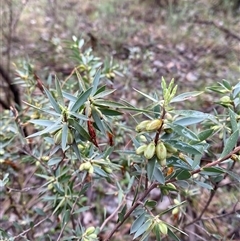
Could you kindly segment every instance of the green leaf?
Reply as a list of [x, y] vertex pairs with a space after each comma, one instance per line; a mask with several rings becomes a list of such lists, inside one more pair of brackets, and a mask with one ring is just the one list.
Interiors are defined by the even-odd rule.
[[240, 176], [237, 174], [229, 170], [224, 169], [224, 173], [225, 172], [228, 174], [233, 178], [240, 183]]
[[58, 129], [59, 129], [59, 125], [61, 122], [62, 117], [58, 119], [53, 125], [49, 126], [43, 130], [32, 134], [26, 137], [29, 138], [30, 138], [42, 135], [48, 133], [55, 131]]
[[205, 92], [201, 91], [194, 91], [192, 92], [187, 92], [179, 95], [173, 98], [170, 102], [170, 103], [181, 102], [189, 99], [193, 99], [192, 98], [197, 96]]
[[134, 88], [133, 89], [148, 99], [152, 100], [154, 102], [158, 102], [158, 100], [140, 91]]
[[90, 95], [92, 90], [92, 87], [89, 88], [89, 89], [84, 92], [79, 96], [77, 100], [74, 104], [71, 109], [72, 112], [73, 110], [73, 112], [78, 110], [86, 101]]
[[112, 101], [105, 100], [99, 99], [98, 99], [94, 101], [94, 105], [97, 106], [101, 107], [104, 106], [102, 107], [115, 108], [123, 108], [124, 106], [125, 105]]
[[64, 123], [63, 126], [62, 130], [62, 134], [61, 147], [63, 151], [65, 151], [67, 146], [67, 141], [68, 131], [68, 127], [67, 123]]
[[61, 114], [61, 112], [62, 112], [60, 107], [56, 101], [55, 100], [51, 93], [49, 92], [47, 88], [43, 86], [45, 92], [49, 100], [52, 105], [52, 106], [57, 113]]
[[101, 73], [101, 69], [99, 68], [95, 74], [95, 76], [93, 82], [93, 87], [91, 92], [91, 96], [92, 96], [96, 93], [98, 85], [99, 85], [100, 77]]
[[111, 94], [111, 93], [115, 92], [115, 89], [111, 90], [106, 90], [99, 93], [95, 95], [94, 94], [94, 99], [102, 98], [106, 96]]
[[108, 177], [109, 175], [102, 169], [96, 166], [94, 166], [94, 173], [102, 177]]
[[118, 218], [120, 222], [123, 221], [127, 208], [127, 204], [125, 204], [121, 211], [121, 212], [118, 213]]
[[157, 202], [153, 200], [147, 200], [144, 205], [145, 206], [150, 208], [154, 208], [156, 206]]
[[77, 214], [85, 212], [89, 210], [90, 210], [91, 206], [84, 206], [80, 208], [73, 212], [73, 214]]
[[206, 183], [194, 180], [194, 181], [198, 186], [211, 190], [213, 190], [213, 187], [210, 185]]
[[72, 121], [71, 123], [82, 138], [84, 138], [84, 140], [86, 140], [90, 141], [91, 139], [87, 131], [80, 125], [75, 121]]
[[230, 136], [225, 144], [225, 146], [221, 155], [220, 158], [222, 158], [229, 154], [235, 146], [239, 137], [239, 131], [238, 129]]
[[183, 241], [180, 239], [168, 228], [168, 236], [174, 240], [177, 241]]
[[154, 156], [152, 159], [148, 160], [147, 167], [147, 174], [149, 181], [152, 181], [153, 177], [154, 170], [156, 165], [156, 159]]
[[201, 150], [198, 150], [194, 145], [190, 145], [179, 140], [177, 141], [178, 140], [174, 140], [170, 141], [165, 141], [168, 143], [179, 150], [180, 151], [191, 154], [196, 154], [194, 155], [202, 154]]
[[151, 226], [152, 222], [151, 220], [147, 220], [144, 224], [140, 226], [138, 230], [135, 234], [133, 238], [133, 240], [140, 236], [141, 235], [146, 231], [147, 231], [150, 226]]
[[197, 118], [204, 119], [202, 120], [208, 119], [218, 124], [218, 122], [215, 117], [216, 116], [214, 116], [210, 114], [204, 113], [199, 111], [191, 110], [175, 110], [174, 113], [175, 114], [182, 116]]
[[104, 108], [99, 107], [99, 109], [102, 113], [103, 115], [110, 116], [115, 116], [122, 115], [122, 113], [118, 111], [110, 109]]
[[29, 120], [28, 122], [32, 123], [36, 125], [45, 126], [50, 126], [54, 124], [56, 122], [54, 121], [39, 119], [35, 119], [37, 120]]
[[161, 234], [160, 236], [161, 233], [159, 227], [159, 225], [155, 225], [154, 228], [154, 232], [156, 236], [156, 241], [161, 241]]
[[133, 223], [130, 230], [130, 234], [137, 232], [137, 231], [140, 227], [144, 223], [146, 218], [145, 219], [146, 214], [144, 213], [138, 217]]
[[211, 136], [211, 134], [215, 131], [212, 129], [206, 129], [208, 130], [201, 131], [198, 135], [199, 140], [202, 141], [206, 140], [207, 138]]
[[202, 168], [202, 171], [200, 173], [204, 175], [208, 175], [210, 176], [223, 174], [224, 172], [221, 168], [217, 167], [205, 167], [207, 168]]
[[156, 167], [154, 170], [154, 174], [153, 174], [155, 179], [161, 184], [164, 184], [165, 183], [165, 179], [163, 174], [159, 167]]
[[233, 92], [233, 98], [235, 98], [239, 95], [240, 91], [240, 81], [235, 87], [234, 85]]
[[225, 88], [231, 91], [232, 90], [232, 86], [227, 80], [223, 79], [223, 83], [222, 83]]
[[70, 214], [70, 210], [68, 209], [66, 210], [65, 211], [63, 215], [63, 225], [67, 224], [69, 222], [71, 215]]
[[55, 157], [51, 158], [48, 162], [48, 166], [51, 166], [56, 165], [62, 161], [62, 157]]
[[175, 124], [183, 126], [187, 126], [199, 123], [206, 119], [205, 117], [183, 117], [185, 118], [180, 118], [173, 122], [173, 124]]
[[190, 172], [186, 170], [184, 170], [180, 171], [180, 172], [177, 176], [177, 178], [176, 176], [177, 180], [185, 180], [190, 178], [191, 177], [191, 173]]
[[64, 106], [64, 101], [62, 91], [61, 86], [57, 77], [56, 75], [55, 77], [55, 84], [58, 97], [57, 98], [60, 104], [60, 105]]
[[81, 155], [79, 151], [79, 149], [75, 140], [72, 145], [72, 147], [79, 161], [81, 160]]
[[184, 126], [173, 124], [171, 125], [170, 123], [169, 125], [178, 135], [183, 136], [188, 139], [196, 141], [198, 141], [198, 136], [193, 132], [189, 129]]
[[69, 114], [79, 119], [79, 120], [83, 120], [86, 121], [90, 119], [86, 116], [75, 112], [69, 111]]
[[232, 128], [232, 130], [237, 130], [238, 128], [237, 119], [236, 121], [237, 117], [237, 114], [233, 112], [230, 108], [228, 108], [229, 116], [230, 116], [230, 120]]
[[100, 118], [98, 113], [96, 109], [94, 108], [96, 107], [92, 107], [92, 116], [98, 128], [102, 133], [106, 133], [106, 131], [103, 125], [101, 118]]

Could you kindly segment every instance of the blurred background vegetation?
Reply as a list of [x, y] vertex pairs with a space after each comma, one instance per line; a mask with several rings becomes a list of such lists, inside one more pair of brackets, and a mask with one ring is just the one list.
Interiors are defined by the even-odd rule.
[[112, 57], [122, 65], [125, 78], [115, 80], [116, 85], [124, 85], [126, 90], [132, 86], [143, 88], [158, 88], [161, 76], [165, 76], [170, 80], [173, 76], [181, 89], [201, 89], [207, 84], [225, 79], [237, 83], [240, 71], [240, 36], [239, 32], [240, 26], [240, 0], [213, 0], [209, 1], [203, 0], [194, 1], [154, 0], [124, 0], [120, 1], [112, 0], [90, 0], [86, 1], [78, 0], [59, 1], [55, 0], [42, 0], [38, 1], [26, 0], [7, 0], [2, 2], [1, 15], [1, 64], [13, 75], [15, 67], [13, 63], [19, 67], [23, 60], [29, 59], [37, 72], [44, 80], [44, 74], [50, 72], [66, 75], [70, 74], [73, 67], [71, 59], [67, 58], [65, 41], [71, 39], [72, 35], [83, 37], [94, 50], [95, 54], [101, 57]]

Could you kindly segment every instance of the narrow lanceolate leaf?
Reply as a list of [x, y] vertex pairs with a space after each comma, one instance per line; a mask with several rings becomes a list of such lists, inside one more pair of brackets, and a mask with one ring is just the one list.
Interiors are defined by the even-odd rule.
[[93, 87], [91, 92], [91, 96], [92, 96], [96, 93], [98, 85], [99, 85], [100, 77], [101, 73], [101, 69], [99, 68], [95, 74], [95, 76], [93, 82]]
[[92, 87], [89, 88], [89, 89], [84, 92], [79, 96], [77, 100], [74, 104], [71, 109], [72, 112], [73, 110], [73, 112], [78, 110], [86, 101], [90, 95], [92, 90]]
[[204, 119], [205, 121], [205, 117], [182, 117], [184, 118], [180, 118], [173, 122], [175, 123], [172, 124], [175, 124], [183, 126], [187, 126], [199, 123], [203, 121]]
[[105, 90], [101, 92], [94, 95], [94, 99], [102, 98], [109, 95], [115, 91], [115, 89], [111, 90]]
[[152, 222], [151, 220], [147, 220], [144, 224], [140, 226], [138, 230], [135, 234], [133, 238], [134, 239], [135, 239], [141, 235], [148, 230], [149, 227], [151, 226]]
[[56, 75], [55, 78], [55, 84], [58, 97], [57, 98], [59, 103], [63, 106], [64, 106], [64, 101], [61, 87], [58, 79]]
[[32, 134], [27, 137], [28, 138], [30, 138], [42, 135], [48, 133], [52, 132], [53, 131], [57, 130], [62, 118], [61, 118], [57, 120], [54, 124], [49, 126], [43, 130]]
[[29, 122], [36, 125], [43, 126], [50, 126], [54, 124], [56, 122], [54, 121], [40, 119], [36, 120], [31, 120], [27, 121]]
[[191, 140], [198, 141], [198, 136], [193, 132], [189, 129], [184, 126], [174, 124], [174, 125], [169, 124], [171, 125], [169, 125], [174, 131], [175, 132], [181, 136], [183, 136], [188, 139]]
[[154, 169], [154, 174], [153, 174], [155, 179], [161, 184], [164, 184], [165, 183], [165, 179], [163, 174], [161, 170], [157, 167]]
[[217, 124], [219, 123], [216, 119], [216, 117], [210, 114], [204, 113], [199, 111], [191, 110], [177, 110], [175, 111], [174, 112], [174, 113], [179, 115], [181, 116], [190, 117], [197, 118], [208, 119], [212, 121]]
[[158, 100], [153, 97], [146, 94], [134, 88], [133, 89], [145, 97], [153, 101], [154, 102], [158, 102]]
[[60, 107], [56, 101], [55, 100], [51, 93], [49, 92], [47, 88], [43, 86], [45, 92], [52, 106], [56, 112], [60, 114], [62, 112]]
[[140, 215], [133, 223], [130, 230], [130, 234], [135, 233], [140, 227], [140, 226], [144, 223], [146, 214], [144, 213]]
[[156, 158], [155, 157], [153, 158], [149, 160], [148, 159], [147, 168], [147, 175], [149, 180], [152, 181], [155, 167], [156, 165], [156, 160], [155, 160]]
[[238, 128], [237, 119], [236, 121], [237, 115], [229, 108], [228, 107], [229, 117], [230, 115], [230, 120], [232, 128], [232, 130], [237, 130]]
[[63, 126], [62, 131], [62, 137], [61, 146], [63, 151], [67, 150], [66, 149], [67, 140], [68, 130], [68, 126], [66, 122]]
[[86, 140], [90, 141], [91, 139], [87, 131], [77, 122], [73, 120], [72, 122], [71, 120], [71, 123], [74, 127], [75, 129], [84, 140]]
[[221, 158], [225, 157], [226, 155], [230, 153], [235, 146], [239, 137], [239, 130], [236, 130], [229, 138], [225, 144], [225, 146], [222, 153], [220, 157]]
[[203, 91], [192, 91], [194, 92], [189, 92], [181, 94], [173, 98], [170, 102], [171, 103], [179, 102], [187, 100], [197, 96], [203, 93]]
[[93, 107], [92, 110], [92, 116], [97, 126], [102, 133], [105, 133], [106, 131], [103, 125], [101, 118], [100, 118], [98, 113], [96, 109]]
[[201, 141], [205, 140], [209, 137], [210, 137], [214, 130], [212, 129], [206, 129], [208, 130], [201, 131], [198, 135], [198, 139]]

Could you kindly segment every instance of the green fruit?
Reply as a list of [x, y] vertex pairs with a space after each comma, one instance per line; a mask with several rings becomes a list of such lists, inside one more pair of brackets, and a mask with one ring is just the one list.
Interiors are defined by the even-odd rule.
[[161, 221], [160, 221], [158, 225], [159, 225], [159, 229], [162, 234], [166, 235], [168, 232], [168, 228], [166, 224]]
[[70, 145], [73, 143], [74, 139], [73, 135], [70, 129], [68, 129], [67, 140], [67, 144]]
[[143, 152], [144, 154], [144, 152], [147, 147], [147, 145], [141, 145], [143, 146], [139, 146], [136, 150], [136, 154], [139, 155], [141, 155]]
[[110, 167], [104, 166], [103, 165], [103, 169], [106, 173], [111, 174], [112, 173], [112, 169]]
[[54, 142], [57, 146], [58, 145], [61, 143], [62, 139], [62, 129], [60, 129], [57, 133], [55, 133], [54, 138]]
[[146, 120], [141, 122], [136, 126], [135, 130], [138, 132], [140, 132], [146, 130], [147, 123], [148, 124], [152, 121], [148, 120]]
[[167, 143], [164, 143], [165, 146], [167, 150], [167, 152], [174, 154], [176, 154], [178, 151], [176, 148]]
[[166, 166], [167, 150], [163, 142], [159, 141], [157, 144], [156, 149], [156, 153], [157, 159], [158, 159], [160, 164], [163, 165], [165, 164]]
[[89, 174], [93, 174], [94, 172], [94, 168], [91, 164], [91, 166], [88, 171]]
[[149, 121], [151, 122], [146, 125], [146, 130], [149, 131], [154, 131], [158, 130], [161, 126], [163, 122], [161, 119], [155, 119], [157, 120]]
[[85, 163], [82, 163], [79, 167], [80, 172], [81, 171], [85, 170]]
[[85, 170], [89, 170], [92, 166], [91, 161], [90, 163], [89, 161], [85, 163]]
[[144, 152], [144, 156], [148, 159], [150, 159], [154, 156], [155, 152], [155, 143], [154, 142], [150, 142], [147, 146]]
[[93, 234], [95, 231], [95, 227], [91, 226], [92, 227], [88, 227], [85, 232], [87, 235]]

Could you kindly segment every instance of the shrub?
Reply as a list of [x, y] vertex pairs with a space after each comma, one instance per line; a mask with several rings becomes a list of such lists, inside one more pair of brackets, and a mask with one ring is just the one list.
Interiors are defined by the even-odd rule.
[[[18, 83], [26, 88], [25, 107], [19, 114], [15, 108], [4, 112], [1, 122], [1, 162], [4, 168], [1, 178], [1, 196], [11, 201], [4, 210], [1, 233], [2, 239], [13, 240], [112, 240], [117, 231], [127, 222], [131, 223], [130, 233], [133, 239], [146, 240], [150, 239], [159, 240], [167, 236], [172, 240], [186, 239], [189, 234], [188, 227], [199, 222], [204, 223], [203, 216], [224, 180], [228, 177], [232, 183], [240, 182], [240, 178], [235, 170], [239, 162], [240, 147], [238, 146], [240, 111], [240, 84], [233, 86], [225, 80], [205, 90], [218, 93], [221, 97], [214, 103], [220, 107], [212, 113], [205, 113], [200, 111], [178, 109], [178, 104], [195, 98], [204, 92], [194, 91], [177, 95], [177, 87], [172, 79], [169, 84], [162, 77], [161, 82], [162, 89], [149, 94], [135, 90], [146, 99], [146, 107], [135, 107], [126, 100], [118, 100], [118, 91], [111, 88], [115, 76], [119, 75], [118, 66], [113, 64], [112, 60], [102, 63], [100, 59], [94, 56], [91, 49], [83, 50], [84, 41], [74, 37], [70, 44], [73, 59], [78, 63], [70, 75], [62, 82], [55, 76], [49, 75], [46, 83], [35, 75], [31, 65], [25, 64], [22, 70], [18, 70]], [[189, 216], [188, 211], [195, 200], [201, 198], [202, 189], [211, 190], [208, 199], [201, 210], [196, 210], [195, 218]], [[33, 125], [36, 130], [25, 138], [24, 130]], [[91, 223], [87, 225], [84, 220], [85, 214], [93, 213]], [[167, 196], [170, 204], [163, 209], [160, 204]], [[153, 190], [157, 191], [157, 197], [152, 197]], [[106, 212], [109, 204], [114, 210]], [[111, 202], [106, 202], [109, 195]], [[219, 144], [217, 149], [215, 143]]]

